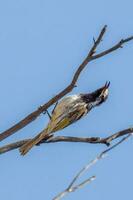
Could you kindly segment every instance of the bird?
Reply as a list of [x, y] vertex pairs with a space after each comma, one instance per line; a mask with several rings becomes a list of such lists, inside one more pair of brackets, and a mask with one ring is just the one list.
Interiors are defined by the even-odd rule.
[[101, 87], [93, 92], [90, 93], [76, 94], [64, 97], [56, 106], [54, 110], [53, 109], [52, 114], [48, 123], [45, 129], [41, 131], [38, 135], [28, 141], [23, 145], [19, 148], [21, 155], [25, 155], [32, 147], [40, 143], [40, 142], [52, 137], [54, 132], [61, 130], [74, 123], [83, 117], [95, 107], [100, 105], [107, 100], [109, 92], [109, 88], [110, 82], [105, 81], [107, 82]]

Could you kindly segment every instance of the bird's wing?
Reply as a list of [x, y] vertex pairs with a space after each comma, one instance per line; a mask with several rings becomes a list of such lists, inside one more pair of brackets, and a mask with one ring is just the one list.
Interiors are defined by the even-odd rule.
[[[87, 109], [83, 106], [84, 105], [80, 106], [79, 105], [74, 107], [73, 108], [65, 113], [64, 113], [56, 118], [56, 119], [53, 123], [55, 123], [55, 125], [53, 129], [53, 132], [55, 132], [64, 128], [75, 122], [85, 115], [87, 114]], [[52, 123], [52, 121], [50, 122]], [[56, 124], [55, 122], [56, 121]]]

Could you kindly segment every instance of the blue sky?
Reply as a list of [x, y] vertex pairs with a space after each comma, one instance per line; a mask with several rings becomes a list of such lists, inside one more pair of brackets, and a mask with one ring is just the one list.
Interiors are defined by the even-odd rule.
[[[106, 24], [108, 25], [108, 30], [97, 52], [109, 47], [119, 40], [133, 34], [132, 10], [133, 4], [131, 0], [122, 1], [118, 0], [107, 1], [103, 0], [99, 1], [94, 0], [92, 1], [85, 0], [79, 1], [75, 0], [71, 1], [32, 0], [6, 0], [0, 2], [0, 89], [1, 93], [0, 114], [0, 130], [1, 132], [20, 120], [35, 109], [64, 88], [70, 81], [75, 71], [86, 55], [93, 42], [92, 38], [97, 36], [101, 28]], [[0, 156], [0, 176], [1, 180], [0, 195], [3, 200], [18, 200], [40, 199], [51, 200], [56, 194], [64, 189], [78, 170], [101, 151], [106, 147], [99, 145], [63, 143], [43, 145], [38, 148], [35, 148], [26, 156], [22, 158], [16, 150]], [[92, 91], [104, 84], [106, 80], [111, 82], [109, 99], [106, 103], [95, 109], [86, 117], [75, 124], [58, 133], [58, 134], [78, 136], [98, 136], [103, 137], [122, 129], [129, 127], [133, 125], [133, 95], [132, 91], [133, 79], [133, 62], [132, 58], [133, 46], [132, 41], [121, 49], [105, 57], [90, 63], [81, 75], [77, 85], [79, 86], [73, 90], [72, 94]], [[107, 158], [99, 162], [84, 178], [93, 175], [97, 175], [96, 181], [80, 190], [63, 198], [71, 200], [92, 199], [98, 200], [127, 199], [131, 199], [132, 193], [133, 177], [132, 170], [133, 166], [132, 151], [132, 147], [133, 141], [130, 139], [109, 154]], [[23, 138], [35, 135], [44, 128], [48, 121], [47, 116], [41, 115], [38, 119], [11, 137], [1, 143], [1, 145]]]

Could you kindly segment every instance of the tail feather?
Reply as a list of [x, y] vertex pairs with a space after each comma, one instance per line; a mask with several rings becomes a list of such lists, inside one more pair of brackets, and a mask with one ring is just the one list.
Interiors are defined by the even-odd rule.
[[39, 143], [40, 141], [46, 139], [44, 138], [48, 139], [48, 136], [49, 134], [46, 129], [42, 131], [42, 132], [32, 139], [24, 144], [23, 146], [22, 144], [22, 148], [21, 146], [19, 150], [21, 154], [22, 155], [23, 155], [27, 154], [30, 149], [35, 145]]

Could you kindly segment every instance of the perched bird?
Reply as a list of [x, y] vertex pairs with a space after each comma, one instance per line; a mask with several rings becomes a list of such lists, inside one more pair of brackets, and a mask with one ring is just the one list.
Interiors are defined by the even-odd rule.
[[47, 126], [42, 132], [32, 139], [24, 144], [20, 149], [21, 154], [24, 155], [35, 145], [39, 143], [42, 140], [48, 139], [53, 133], [64, 128], [77, 121], [84, 116], [93, 108], [100, 105], [104, 102], [105, 102], [108, 96], [108, 90], [110, 83], [111, 82], [106, 82], [104, 86], [91, 93], [83, 94], [78, 94], [65, 97], [59, 102], [53, 112], [49, 122]]

